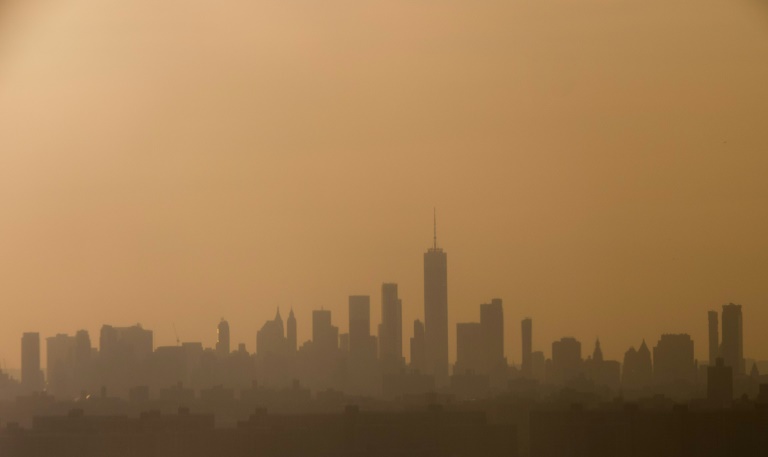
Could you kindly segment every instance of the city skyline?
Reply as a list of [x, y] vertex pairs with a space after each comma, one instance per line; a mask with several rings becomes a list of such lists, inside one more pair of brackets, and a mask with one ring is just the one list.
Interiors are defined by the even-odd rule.
[[[768, 335], [758, 329], [768, 318], [764, 259], [768, 254], [766, 135], [761, 120], [768, 117], [768, 59], [753, 58], [765, 53], [765, 10], [751, 1], [688, 3], [657, 0], [636, 4], [613, 4], [600, 0], [442, 5], [438, 15], [430, 5], [396, 1], [380, 7], [332, 2], [300, 9], [288, 4], [214, 6], [195, 0], [175, 8], [141, 0], [118, 6], [89, 0], [58, 6], [8, 0], [0, 10], [0, 255], [0, 304], [14, 316], [0, 321], [0, 362], [18, 368], [18, 335], [33, 328], [45, 335], [140, 322], [155, 331], [158, 344], [171, 344], [177, 339], [213, 343], [210, 325], [224, 316], [233, 323], [231, 340], [253, 346], [253, 333], [281, 307], [284, 319], [292, 305], [298, 317], [320, 307], [344, 314], [349, 294], [372, 296], [372, 325], [379, 324], [379, 288], [383, 282], [398, 282], [405, 323], [423, 318], [422, 252], [431, 245], [431, 208], [438, 207], [441, 245], [450, 253], [449, 355], [455, 359], [455, 323], [477, 321], [475, 306], [497, 296], [505, 302], [506, 352], [518, 363], [519, 321], [528, 315], [536, 320], [534, 348], [570, 334], [586, 343], [600, 336], [607, 358], [621, 359], [620, 349], [663, 333], [689, 332], [696, 342], [707, 341], [705, 310], [733, 301], [750, 309], [743, 342], [757, 358], [768, 359]], [[310, 335], [307, 319], [298, 319], [299, 340]], [[697, 359], [705, 360], [706, 347], [695, 347]]]

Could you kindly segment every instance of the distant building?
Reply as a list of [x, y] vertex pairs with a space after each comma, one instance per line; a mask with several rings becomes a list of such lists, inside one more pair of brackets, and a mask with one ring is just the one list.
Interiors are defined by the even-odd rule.
[[722, 355], [725, 365], [733, 367], [734, 375], [740, 375], [745, 373], [745, 363], [743, 353], [743, 339], [742, 310], [741, 305], [736, 305], [731, 303], [722, 307]]
[[73, 370], [75, 362], [75, 338], [65, 334], [56, 334], [58, 335], [46, 338], [47, 356], [48, 391], [57, 397], [61, 398], [71, 393], [74, 386], [74, 372]]
[[287, 343], [285, 335], [284, 325], [278, 308], [274, 319], [266, 322], [257, 333], [257, 342], [256, 349], [257, 357], [263, 358], [272, 355], [284, 355], [287, 350]]
[[418, 319], [414, 321], [414, 327], [413, 336], [410, 341], [410, 365], [412, 370], [424, 373], [426, 366], [425, 339], [425, 335], [424, 324]]
[[498, 298], [494, 298], [490, 303], [480, 305], [480, 323], [482, 330], [482, 355], [483, 371], [487, 374], [491, 374], [503, 376], [506, 365], [506, 360], [504, 356], [504, 322], [502, 300]]
[[594, 382], [596, 386], [607, 387], [613, 390], [619, 389], [621, 382], [621, 365], [618, 361], [604, 360], [599, 339], [595, 343], [595, 347], [592, 356], [585, 360], [584, 365], [587, 378]]
[[447, 255], [442, 249], [438, 248], [435, 235], [433, 247], [424, 254], [424, 303], [426, 364], [428, 374], [434, 374], [437, 386], [447, 385], [448, 377], [448, 312], [447, 289]]
[[28, 391], [39, 391], [43, 389], [44, 380], [40, 362], [40, 337], [38, 332], [28, 332], [22, 334], [21, 345], [21, 379], [22, 387]]
[[153, 349], [153, 334], [151, 330], [143, 329], [140, 324], [128, 327], [114, 327], [110, 325], [103, 325], [101, 329], [100, 338], [100, 355], [102, 359], [126, 361], [128, 360], [133, 362], [146, 360], [152, 355]]
[[639, 391], [644, 389], [651, 385], [653, 377], [653, 365], [650, 351], [644, 339], [637, 351], [632, 347], [625, 353], [623, 366], [622, 379], [622, 387], [626, 390], [631, 390]]
[[532, 354], [532, 318], [526, 318], [521, 321], [522, 349], [522, 373], [524, 377], [532, 378], [532, 362], [531, 358]]
[[368, 360], [376, 358], [376, 348], [370, 330], [370, 296], [357, 295], [349, 297], [349, 348], [350, 358], [359, 360], [364, 359]]
[[287, 326], [286, 331], [287, 343], [287, 347], [288, 351], [292, 354], [296, 352], [298, 344], [297, 333], [297, 324], [295, 316], [292, 308], [291, 308], [286, 324]]
[[685, 383], [691, 384], [695, 382], [695, 378], [696, 370], [694, 362], [694, 345], [693, 341], [688, 334], [663, 334], [653, 351], [653, 366], [654, 382], [658, 385], [665, 385]]
[[313, 316], [312, 327], [312, 341], [317, 352], [328, 354], [337, 351], [339, 347], [339, 335], [338, 328], [332, 325], [331, 320], [331, 310], [314, 310], [312, 316]]
[[573, 337], [566, 337], [552, 343], [552, 369], [553, 381], [556, 383], [567, 383], [583, 375], [582, 366], [581, 343]]
[[708, 320], [709, 328], [708, 326], [709, 348], [709, 365], [714, 366], [718, 357], [720, 356], [720, 347], [718, 327], [718, 315], [717, 311], [708, 311]]
[[231, 350], [230, 345], [230, 330], [229, 325], [227, 321], [222, 318], [217, 328], [217, 333], [216, 352], [219, 357], [225, 357], [229, 355]]
[[483, 329], [480, 323], [459, 323], [456, 325], [457, 333], [457, 356], [454, 371], [454, 375], [477, 374], [486, 374], [484, 363]]
[[382, 307], [381, 322], [379, 326], [379, 357], [381, 361], [382, 367], [385, 373], [396, 373], [400, 371], [404, 365], [403, 351], [402, 346], [402, 301], [398, 296], [398, 288], [397, 284], [391, 283], [382, 284], [381, 299]]

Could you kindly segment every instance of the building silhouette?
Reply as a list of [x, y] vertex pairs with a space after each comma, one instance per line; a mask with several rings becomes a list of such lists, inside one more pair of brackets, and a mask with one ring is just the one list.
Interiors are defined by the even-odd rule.
[[412, 370], [423, 373], [426, 373], [426, 365], [425, 332], [424, 325], [420, 320], [416, 319], [414, 322], [413, 336], [410, 341], [410, 365]]
[[741, 375], [745, 373], [745, 363], [743, 353], [743, 333], [741, 305], [736, 305], [731, 303], [722, 306], [722, 343], [721, 350], [725, 365], [733, 367], [734, 375]]
[[333, 326], [331, 320], [331, 310], [313, 310], [312, 333], [312, 341], [317, 352], [321, 354], [329, 354], [337, 351], [339, 347], [339, 334], [338, 327]]
[[454, 375], [479, 374], [487, 374], [484, 363], [483, 330], [480, 323], [472, 322], [474, 323], [459, 323], [456, 325], [457, 333], [457, 356], [454, 371]]
[[653, 369], [654, 383], [661, 386], [668, 386], [686, 384], [691, 385], [695, 383], [696, 369], [694, 361], [694, 345], [693, 341], [688, 334], [663, 334], [653, 350]]
[[566, 337], [552, 343], [552, 373], [551, 378], [555, 383], [562, 384], [568, 383], [582, 376], [583, 374], [582, 366], [581, 343], [573, 337]]
[[502, 300], [498, 298], [494, 298], [490, 303], [480, 304], [480, 321], [482, 336], [482, 355], [483, 371], [495, 378], [505, 378], [506, 360], [504, 356], [504, 322]]
[[640, 391], [645, 389], [651, 385], [653, 377], [653, 364], [651, 355], [644, 338], [638, 350], [635, 350], [633, 346], [625, 353], [623, 365], [622, 378], [622, 386], [624, 390], [635, 391]]
[[229, 355], [231, 351], [230, 342], [230, 332], [229, 323], [222, 318], [220, 322], [217, 327], [217, 333], [216, 352], [219, 357], [225, 357]]
[[522, 350], [522, 363], [521, 367], [523, 376], [528, 378], [532, 377], [532, 318], [524, 318], [521, 323], [521, 328], [522, 342], [521, 346]]
[[718, 357], [720, 356], [720, 344], [719, 340], [718, 317], [717, 311], [708, 311], [708, 326], [709, 358], [709, 365], [714, 366]]
[[262, 327], [257, 333], [256, 355], [260, 358], [264, 358], [273, 355], [284, 355], [287, 351], [287, 342], [285, 336], [284, 324], [278, 308], [274, 319], [264, 323]]
[[382, 285], [381, 298], [382, 307], [381, 312], [381, 322], [379, 325], [379, 356], [382, 366], [383, 373], [395, 373], [400, 371], [404, 365], [403, 351], [402, 346], [402, 302], [398, 295], [398, 288], [397, 284], [391, 283], [386, 283]]
[[22, 335], [21, 344], [21, 379], [22, 387], [28, 391], [39, 391], [43, 389], [44, 379], [40, 361], [40, 337], [38, 332], [27, 332]]
[[733, 386], [734, 377], [733, 376], [733, 367], [725, 365], [722, 358], [717, 358], [715, 364], [707, 367], [707, 399], [711, 402], [721, 407], [729, 405], [732, 402], [734, 393]]
[[376, 356], [376, 345], [370, 330], [370, 297], [363, 295], [349, 296], [349, 351], [351, 360], [374, 359]]
[[447, 290], [447, 254], [437, 246], [435, 230], [433, 246], [424, 255], [424, 302], [426, 371], [435, 376], [435, 380], [438, 386], [446, 385], [448, 377], [448, 313]]
[[296, 353], [298, 344], [297, 333], [297, 324], [295, 316], [292, 307], [287, 318], [286, 327], [287, 349], [290, 354]]

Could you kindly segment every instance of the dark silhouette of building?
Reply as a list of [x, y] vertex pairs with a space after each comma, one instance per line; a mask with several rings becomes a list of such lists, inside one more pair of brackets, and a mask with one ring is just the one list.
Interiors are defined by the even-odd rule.
[[228, 322], [222, 318], [217, 328], [217, 333], [216, 352], [219, 357], [225, 357], [229, 355], [231, 350], [230, 343], [230, 330]]
[[331, 310], [313, 310], [313, 325], [312, 340], [315, 348], [318, 353], [327, 354], [337, 351], [339, 347], [339, 336], [338, 327], [333, 326], [331, 322]]
[[708, 326], [709, 348], [709, 365], [714, 366], [718, 357], [719, 357], [720, 347], [718, 325], [718, 315], [717, 311], [708, 311], [708, 320], [709, 328]]
[[532, 362], [531, 358], [532, 354], [532, 318], [526, 318], [521, 321], [522, 349], [522, 366], [521, 366], [523, 377], [532, 378]]
[[734, 375], [741, 375], [745, 373], [745, 363], [743, 353], [743, 337], [742, 314], [741, 305], [736, 305], [731, 303], [722, 306], [722, 355], [725, 365], [733, 367]]
[[284, 324], [278, 308], [274, 319], [266, 322], [257, 333], [257, 340], [256, 349], [257, 357], [264, 358], [270, 355], [284, 355], [287, 351], [287, 342], [285, 336]]
[[128, 327], [114, 327], [110, 325], [103, 325], [100, 334], [100, 354], [103, 359], [121, 359], [135, 361], [143, 361], [150, 357], [153, 351], [153, 334], [151, 330], [143, 329], [140, 324]]
[[504, 322], [502, 300], [498, 298], [494, 298], [490, 303], [480, 304], [480, 321], [482, 336], [482, 355], [483, 371], [494, 378], [504, 379], [506, 367], [506, 360], [504, 356]]
[[39, 391], [43, 389], [44, 379], [40, 363], [40, 337], [38, 332], [28, 332], [22, 334], [21, 343], [21, 379], [22, 387], [28, 391]]
[[707, 367], [707, 399], [712, 402], [722, 407], [730, 404], [733, 399], [733, 368], [725, 365], [722, 358], [717, 358], [715, 365]]
[[286, 323], [287, 329], [286, 328], [287, 336], [287, 347], [288, 351], [292, 354], [296, 352], [298, 343], [297, 334], [297, 324], [295, 316], [292, 307], [291, 309]]
[[613, 390], [619, 389], [621, 382], [621, 365], [618, 361], [604, 360], [603, 354], [601, 348], [599, 339], [596, 339], [595, 346], [592, 355], [584, 361], [585, 372], [588, 379], [592, 381], [596, 385], [600, 387], [607, 387]]
[[370, 297], [361, 295], [349, 296], [349, 348], [350, 358], [355, 360], [372, 359], [376, 358], [376, 347], [370, 331]]
[[383, 373], [396, 373], [401, 371], [404, 365], [402, 345], [402, 302], [398, 295], [398, 288], [397, 284], [391, 283], [386, 283], [382, 285], [382, 307], [381, 322], [379, 326], [379, 356], [382, 366]]
[[663, 334], [653, 351], [653, 371], [655, 384], [663, 386], [679, 385], [682, 389], [685, 384], [689, 386], [695, 383], [696, 369], [694, 361], [694, 345], [693, 341], [688, 334]]
[[438, 386], [446, 385], [448, 378], [448, 311], [447, 288], [447, 254], [437, 246], [435, 229], [433, 246], [424, 255], [424, 301], [425, 335], [426, 368], [428, 373], [434, 375]]
[[424, 324], [418, 319], [414, 321], [414, 327], [413, 336], [410, 341], [410, 366], [415, 371], [424, 373], [426, 369], [425, 333]]
[[583, 374], [581, 347], [581, 343], [573, 337], [566, 337], [552, 343], [552, 381], [556, 383], [563, 384], [568, 383], [582, 376]]
[[57, 334], [58, 335], [46, 339], [47, 356], [46, 360], [47, 374], [47, 390], [55, 396], [60, 397], [69, 395], [74, 387], [75, 345], [75, 338], [65, 334]]
[[480, 323], [459, 323], [456, 325], [457, 331], [457, 356], [454, 371], [454, 375], [475, 374], [486, 374], [484, 363], [483, 330]]
[[623, 366], [622, 379], [622, 386], [625, 390], [634, 391], [642, 391], [651, 385], [653, 377], [653, 365], [650, 351], [644, 339], [637, 351], [632, 347], [625, 353]]

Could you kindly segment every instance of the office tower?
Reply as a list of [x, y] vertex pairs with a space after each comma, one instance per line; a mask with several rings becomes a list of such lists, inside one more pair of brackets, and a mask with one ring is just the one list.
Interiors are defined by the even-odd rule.
[[295, 353], [297, 350], [297, 325], [293, 310], [291, 308], [287, 322], [287, 339], [288, 351], [291, 353]]
[[122, 359], [120, 360], [142, 361], [151, 356], [153, 352], [153, 334], [151, 330], [143, 329], [140, 324], [128, 327], [114, 327], [110, 325], [103, 325], [100, 334], [100, 354], [101, 358], [111, 360]]
[[332, 326], [331, 319], [331, 310], [313, 310], [312, 340], [314, 346], [319, 353], [331, 353], [337, 351], [339, 347], [339, 338], [338, 327]]
[[482, 356], [483, 370], [485, 374], [498, 373], [506, 366], [506, 361], [504, 357], [504, 326], [502, 300], [495, 297], [490, 303], [480, 305], [480, 323], [482, 334], [482, 340], [481, 345], [483, 353]]
[[722, 306], [722, 355], [725, 365], [733, 367], [733, 371], [734, 375], [740, 375], [745, 373], [745, 364], [743, 356], [743, 340], [742, 317], [741, 305], [730, 304]]
[[522, 320], [521, 324], [522, 336], [522, 367], [521, 367], [523, 376], [530, 378], [532, 377], [531, 355], [532, 353], [532, 318], [527, 318]]
[[580, 376], [582, 371], [581, 343], [574, 338], [570, 337], [566, 337], [552, 343], [552, 359], [553, 381], [560, 383], [566, 383]]
[[370, 331], [370, 296], [357, 295], [359, 296], [349, 296], [349, 348], [350, 356], [354, 358], [375, 358], [375, 349]]
[[484, 344], [485, 340], [482, 324], [478, 323], [458, 323], [456, 327], [457, 329], [457, 356], [456, 363], [454, 367], [454, 374], [458, 375], [471, 374], [488, 374], [485, 370]]
[[265, 357], [271, 354], [276, 355], [280, 355], [284, 354], [287, 346], [283, 322], [278, 308], [274, 319], [266, 322], [257, 333], [257, 343], [256, 352], [258, 357]]
[[39, 333], [35, 332], [28, 332], [22, 334], [21, 345], [21, 381], [22, 385], [26, 390], [37, 391], [43, 389], [43, 375], [40, 365], [40, 340]]
[[426, 367], [425, 336], [424, 324], [418, 319], [414, 321], [413, 337], [410, 340], [410, 363], [411, 367], [414, 371], [423, 372]]
[[719, 349], [718, 319], [718, 315], [717, 311], [708, 311], [709, 335], [709, 365], [713, 367], [716, 363], [716, 360], [719, 356]]
[[230, 330], [228, 322], [222, 318], [217, 328], [217, 333], [216, 354], [220, 357], [227, 357], [230, 353]]
[[80, 330], [76, 332], [75, 339], [75, 361], [79, 369], [90, 362], [92, 355], [92, 348], [89, 334], [87, 330]]
[[433, 246], [424, 255], [424, 303], [426, 364], [428, 374], [434, 374], [437, 386], [446, 385], [448, 377], [448, 316], [447, 293], [447, 255], [442, 249], [437, 247], [435, 227]]
[[644, 339], [638, 351], [632, 347], [625, 353], [622, 374], [622, 385], [625, 390], [641, 390], [649, 386], [652, 382], [653, 368], [650, 351], [647, 346]]
[[398, 288], [397, 284], [391, 283], [386, 283], [382, 285], [382, 312], [381, 323], [379, 326], [379, 356], [385, 373], [399, 372], [404, 363], [402, 348], [402, 302], [398, 295]]
[[73, 371], [75, 358], [75, 338], [65, 334], [56, 334], [58, 335], [46, 338], [47, 358], [47, 381], [48, 391], [60, 398], [68, 395], [72, 393], [73, 387], [74, 375]]
[[653, 351], [653, 375], [655, 383], [659, 385], [664, 385], [694, 382], [696, 373], [694, 362], [694, 345], [693, 341], [688, 334], [663, 334]]

